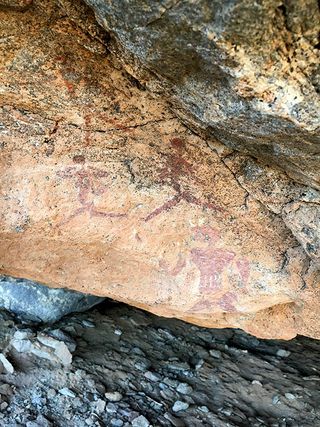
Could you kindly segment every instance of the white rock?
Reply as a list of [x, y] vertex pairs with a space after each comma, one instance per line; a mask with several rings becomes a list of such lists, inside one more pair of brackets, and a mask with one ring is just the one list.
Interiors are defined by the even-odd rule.
[[156, 374], [150, 371], [148, 371], [144, 373], [144, 376], [151, 381], [156, 381], [154, 382], [160, 381], [161, 378]]
[[106, 392], [105, 395], [106, 399], [112, 402], [117, 402], [121, 400], [123, 396], [122, 395], [122, 394], [116, 391], [114, 392]]
[[32, 344], [30, 340], [26, 339], [12, 339], [10, 343], [11, 345], [17, 352], [22, 353], [26, 353], [30, 352]]
[[67, 397], [74, 398], [76, 397], [76, 395], [73, 391], [68, 388], [63, 388], [59, 390], [59, 393], [62, 395]]
[[279, 357], [284, 357], [282, 358], [288, 357], [291, 353], [292, 352], [283, 349], [279, 349], [276, 354]]
[[104, 400], [100, 399], [98, 399], [95, 403], [94, 408], [95, 406], [95, 412], [98, 414], [100, 414], [104, 412], [106, 407], [106, 402]]
[[140, 415], [132, 421], [132, 426], [135, 427], [149, 427], [150, 425], [149, 421], [142, 415]]
[[211, 349], [209, 352], [211, 356], [217, 359], [221, 358], [221, 352], [218, 350]]
[[199, 409], [200, 411], [205, 413], [209, 413], [209, 410], [207, 406], [200, 406]]
[[38, 341], [44, 345], [53, 349], [54, 353], [61, 362], [63, 365], [67, 365], [71, 364], [72, 360], [72, 355], [68, 348], [68, 346], [62, 341], [60, 341], [52, 337], [44, 335], [39, 335], [37, 338]]
[[294, 400], [296, 399], [295, 395], [292, 395], [294, 394], [287, 392], [289, 393], [285, 393], [285, 397], [289, 400]]
[[13, 366], [3, 353], [0, 353], [0, 361], [2, 365], [5, 372], [11, 374], [14, 372], [14, 368]]
[[95, 328], [95, 324], [92, 321], [88, 320], [82, 320], [82, 325], [88, 328]]
[[187, 395], [192, 393], [193, 392], [193, 388], [189, 385], [186, 383], [180, 383], [176, 389], [179, 393]]
[[188, 409], [189, 405], [188, 403], [184, 402], [178, 400], [178, 401], [175, 402], [172, 408], [173, 411], [176, 412], [183, 411], [187, 409]]

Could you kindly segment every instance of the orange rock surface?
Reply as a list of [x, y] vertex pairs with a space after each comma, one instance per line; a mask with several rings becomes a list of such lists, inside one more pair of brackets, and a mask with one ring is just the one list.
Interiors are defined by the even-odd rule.
[[260, 337], [289, 339], [298, 333], [320, 338], [320, 326], [316, 316], [319, 309], [319, 271], [316, 262], [310, 260], [281, 217], [269, 209], [242, 186], [232, 169], [233, 160], [228, 151], [214, 141], [205, 141], [186, 128], [172, 113], [164, 100], [155, 100], [113, 62], [100, 41], [102, 36], [89, 16], [83, 26], [91, 31], [81, 29], [62, 7], [53, 1], [36, 2], [27, 11], [0, 11], [0, 37], [3, 49], [0, 58], [0, 181], [0, 273], [40, 281], [54, 287], [66, 287], [123, 301], [163, 316], [174, 316], [196, 324], [214, 327], [239, 327]]

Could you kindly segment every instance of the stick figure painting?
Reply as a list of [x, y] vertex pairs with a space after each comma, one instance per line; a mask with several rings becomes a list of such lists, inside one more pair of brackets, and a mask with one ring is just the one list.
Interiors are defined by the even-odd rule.
[[125, 213], [106, 212], [96, 208], [95, 203], [96, 197], [101, 196], [107, 192], [108, 188], [105, 184], [101, 182], [101, 178], [105, 178], [109, 176], [109, 173], [103, 170], [90, 166], [86, 165], [86, 158], [82, 155], [78, 155], [73, 157], [74, 166], [70, 166], [61, 171], [57, 171], [57, 176], [63, 179], [69, 179], [73, 180], [78, 191], [77, 198], [80, 206], [64, 218], [59, 225], [64, 225], [68, 223], [73, 219], [85, 213], [88, 213], [90, 217], [119, 218], [126, 217]]

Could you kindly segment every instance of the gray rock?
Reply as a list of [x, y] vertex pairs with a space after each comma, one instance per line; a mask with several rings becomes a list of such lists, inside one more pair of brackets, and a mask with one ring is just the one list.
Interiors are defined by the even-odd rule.
[[178, 400], [178, 401], [175, 402], [172, 408], [173, 411], [176, 412], [183, 411], [187, 409], [188, 409], [189, 405], [188, 403], [184, 402]]
[[110, 421], [110, 425], [113, 427], [121, 427], [125, 424], [124, 423], [121, 419], [117, 419], [113, 418]]
[[291, 352], [284, 349], [279, 349], [276, 354], [277, 356], [283, 358], [288, 357], [291, 353]]
[[193, 390], [191, 386], [185, 383], [180, 383], [177, 388], [177, 390], [179, 393], [187, 395], [192, 393]]
[[122, 394], [116, 391], [112, 392], [106, 392], [105, 394], [105, 398], [111, 402], [117, 402], [121, 400], [123, 396], [122, 395]]
[[209, 350], [210, 355], [214, 358], [218, 359], [221, 358], [221, 352], [218, 350], [213, 349]]
[[62, 395], [67, 397], [74, 398], [76, 397], [76, 395], [73, 391], [66, 387], [61, 389], [60, 388], [59, 393]]
[[257, 2], [253, 0], [234, 0], [223, 2], [219, 0], [179, 1], [122, 0], [116, 2], [101, 0], [85, 0], [93, 8], [100, 23], [111, 35], [110, 46], [134, 76], [142, 81], [152, 90], [168, 97], [179, 115], [193, 127], [203, 133], [214, 137], [230, 147], [277, 164], [298, 180], [320, 189], [319, 122], [319, 78], [317, 53], [319, 12], [316, 0], [309, 0], [306, 8], [304, 0], [280, 3], [276, 0]]
[[149, 427], [150, 425], [149, 421], [142, 415], [140, 415], [132, 421], [132, 426], [135, 427]]
[[75, 312], [79, 312], [87, 310], [96, 304], [101, 302], [105, 299], [102, 298], [73, 291], [62, 289], [49, 288], [39, 283], [24, 279], [17, 279], [6, 276], [0, 276], [0, 307], [9, 311], [17, 315], [23, 319], [38, 322], [52, 323], [58, 320], [65, 315]]

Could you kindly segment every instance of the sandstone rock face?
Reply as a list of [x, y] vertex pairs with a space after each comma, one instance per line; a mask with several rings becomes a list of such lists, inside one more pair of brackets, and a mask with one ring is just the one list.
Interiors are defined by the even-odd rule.
[[5, 309], [17, 315], [24, 320], [29, 320], [37, 322], [53, 323], [60, 319], [64, 316], [73, 312], [78, 312], [85, 311], [97, 304], [103, 301], [103, 298], [87, 295], [66, 289], [55, 289], [49, 288], [39, 283], [36, 283], [29, 280], [15, 279], [3, 276], [0, 276], [0, 308]]
[[277, 164], [299, 181], [320, 188], [319, 83], [319, 43], [318, 34], [320, 18], [318, 2], [314, 0], [301, 0], [289, 1], [269, 0], [261, 2], [250, 0], [238, 0], [224, 1], [216, 0], [184, 1], [120, 0], [116, 2], [101, 0], [85, 0], [93, 7], [100, 22], [111, 35], [111, 47], [125, 63], [128, 70], [154, 91], [170, 97], [175, 109], [189, 124], [196, 125], [228, 146]]
[[[5, 43], [0, 66], [1, 175], [0, 210], [0, 273], [42, 282], [54, 287], [65, 287], [126, 302], [164, 316], [173, 316], [201, 325], [216, 327], [240, 327], [260, 337], [290, 338], [298, 333], [320, 338], [320, 327], [317, 317], [319, 306], [319, 195], [316, 190], [296, 184], [280, 172], [257, 163], [254, 159], [234, 153], [213, 139], [202, 139], [180, 123], [164, 101], [154, 99], [107, 54], [104, 43], [107, 38], [81, 3], [72, 8], [69, 3], [52, 1], [34, 2], [26, 11], [1, 11], [0, 38]], [[310, 209], [306, 216], [301, 212]]]

